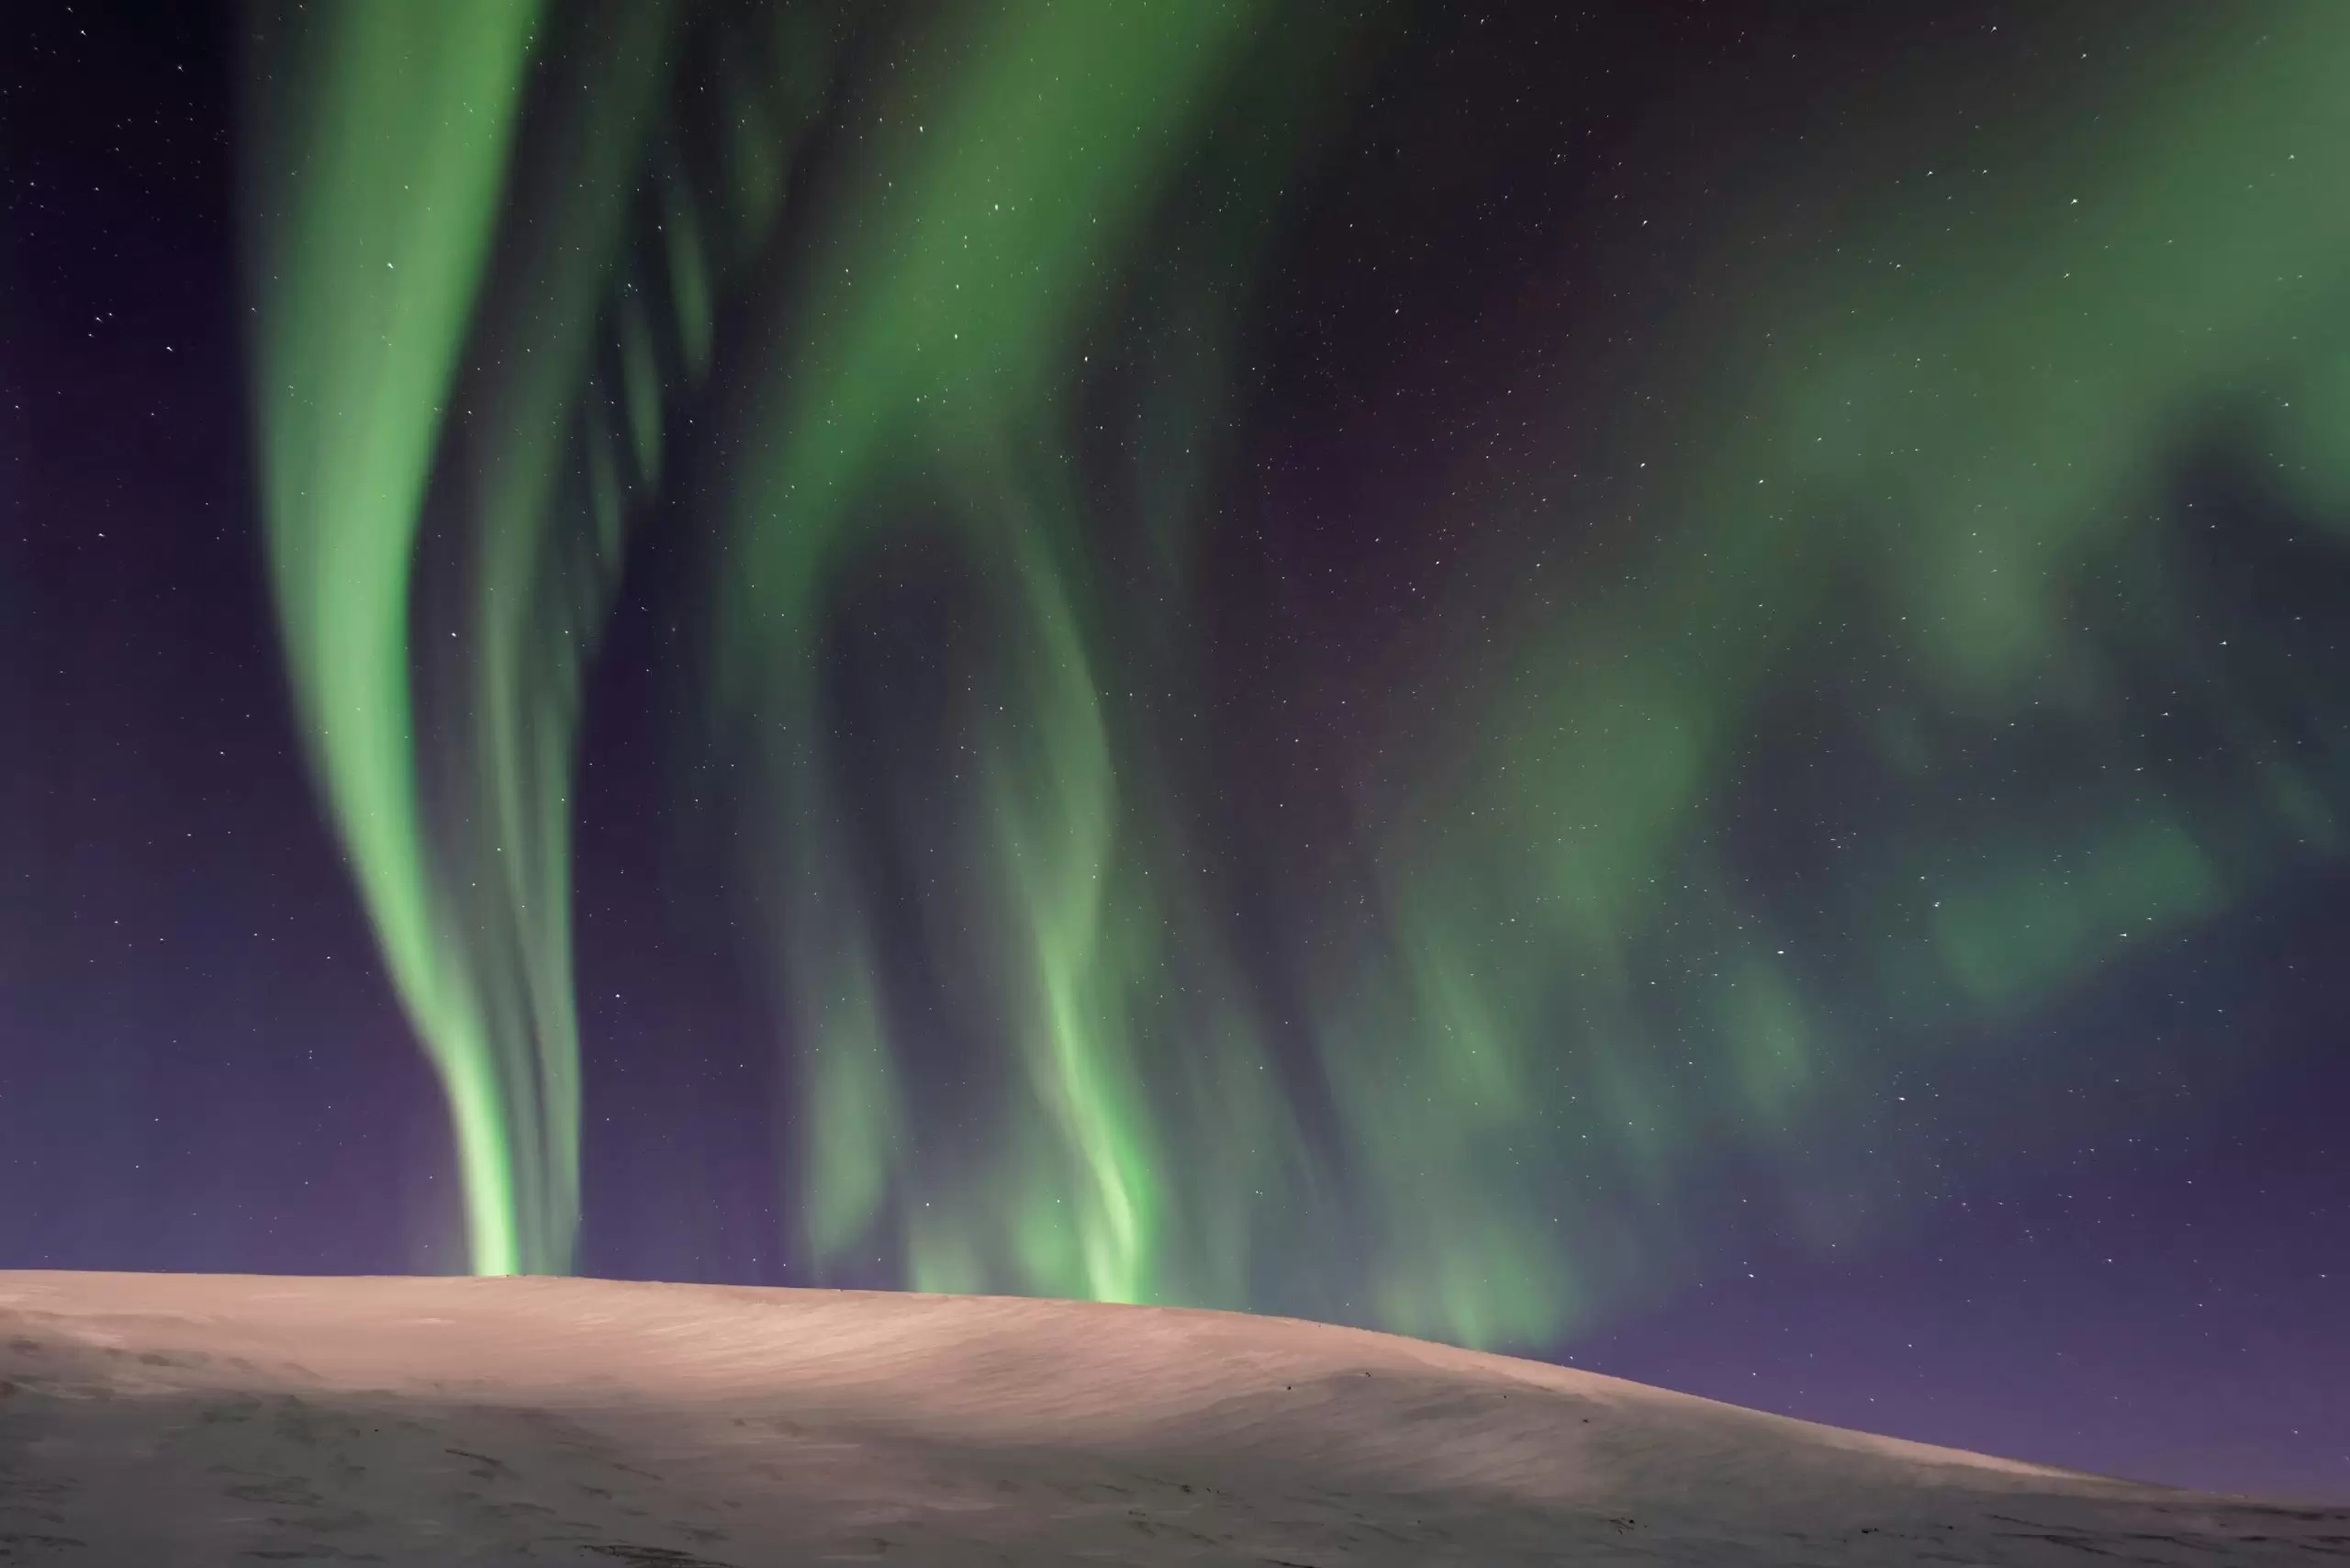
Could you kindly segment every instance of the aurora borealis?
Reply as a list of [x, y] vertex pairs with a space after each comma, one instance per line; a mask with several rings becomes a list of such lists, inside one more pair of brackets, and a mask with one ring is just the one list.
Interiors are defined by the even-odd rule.
[[[0, 929], [0, 1147], [25, 1150], [0, 1213], [0, 1264], [570, 1272], [1054, 1295], [1286, 1312], [1653, 1376], [1780, 1355], [1774, 1334], [1857, 1345], [1928, 1298], [2034, 1301], [2034, 1322], [2158, 1321], [2090, 1399], [2170, 1366], [2193, 1389], [2293, 1383], [2219, 1449], [1949, 1396], [1879, 1416], [1858, 1374], [1812, 1368], [1776, 1395], [1795, 1414], [2203, 1483], [2350, 1488], [2342, 1310], [2350, 1114], [2333, 964], [2350, 914], [2350, 10], [2334, 5], [1494, 7], [1202, 0], [876, 5], [422, 0], [239, 9], [108, 35], [157, 110], [66, 106], [11, 167], [20, 209], [8, 307], [39, 328], [7, 375], [25, 527], [0, 559], [11, 924]], [[2031, 1336], [1988, 1304], [1949, 1319], [2010, 1325], [1948, 1362], [1953, 1390]], [[2057, 1234], [2074, 1273], [2006, 1249]]]

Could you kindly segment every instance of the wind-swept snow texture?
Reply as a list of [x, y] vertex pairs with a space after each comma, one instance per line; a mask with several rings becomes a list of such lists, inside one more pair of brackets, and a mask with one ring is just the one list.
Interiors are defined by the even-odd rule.
[[1194, 1311], [1005, 1299], [516, 1279], [315, 1279], [0, 1272], [0, 1563], [176, 1568], [252, 1563], [622, 1564], [642, 1568], [795, 1568], [800, 1564], [1239, 1564], [1297, 1568], [1416, 1564], [2249, 1563], [2350, 1562], [2350, 1509], [2293, 1508], [2143, 1486], [1810, 1425], [1574, 1371], [1310, 1323]]

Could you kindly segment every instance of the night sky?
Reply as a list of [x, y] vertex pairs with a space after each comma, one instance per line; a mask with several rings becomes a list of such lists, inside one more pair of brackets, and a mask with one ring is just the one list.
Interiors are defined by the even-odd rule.
[[408, 0], [393, 6], [8, 6], [0, 291], [0, 1267], [312, 1272], [528, 1272], [1058, 1295], [1286, 1312], [1546, 1358], [1805, 1417], [2111, 1473], [2276, 1495], [2350, 1499], [2350, 7], [2331, 0], [2214, 6], [1051, 0], [893, 5]]

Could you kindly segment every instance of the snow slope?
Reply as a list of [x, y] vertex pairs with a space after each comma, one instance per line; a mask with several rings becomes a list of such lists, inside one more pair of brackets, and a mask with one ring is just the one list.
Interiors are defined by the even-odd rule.
[[0, 1562], [182, 1568], [236, 1563], [553, 1564], [770, 1568], [813, 1563], [1354, 1565], [1576, 1563], [2297, 1563], [2350, 1561], [2350, 1509], [2291, 1508], [2141, 1486], [1801, 1423], [1570, 1370], [1306, 1322], [1203, 1312], [1019, 1300], [520, 1279], [324, 1279], [0, 1272]]

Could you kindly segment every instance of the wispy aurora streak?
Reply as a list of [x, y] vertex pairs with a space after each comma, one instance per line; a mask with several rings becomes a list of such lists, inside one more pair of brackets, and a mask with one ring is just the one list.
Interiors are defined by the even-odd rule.
[[[610, 426], [588, 378], [604, 308], [673, 11], [660, 3], [572, 12], [564, 61], [539, 73], [543, 127], [531, 150], [559, 177], [543, 189], [509, 192], [505, 179], [539, 26], [534, 4], [330, 6], [279, 33], [256, 87], [255, 239], [259, 387], [271, 558], [289, 664], [322, 781], [395, 984], [442, 1081], [453, 1115], [474, 1269], [486, 1273], [567, 1271], [577, 1212], [577, 1049], [569, 950], [569, 793], [580, 665], [600, 622], [623, 498]], [[449, 492], [437, 507], [458, 559], [436, 564], [421, 531], [436, 468]], [[450, 415], [461, 394], [484, 433]], [[493, 250], [502, 203], [513, 240]]]
[[288, 662], [323, 785], [394, 981], [443, 1083], [452, 1110], [476, 1269], [508, 1273], [524, 1265], [515, 1150], [523, 1109], [511, 1103], [483, 998], [431, 858], [420, 810], [411, 704], [408, 589], [422, 502], [496, 214], [537, 7], [525, 0], [432, 0], [411, 6], [348, 6], [319, 17], [260, 86], [277, 125], [254, 158], [256, 374], [271, 559]]
[[996, 941], [970, 958], [967, 1014], [986, 1019], [1001, 1046], [1002, 1138], [972, 1153], [959, 1177], [981, 1200], [945, 1211], [912, 1204], [898, 1213], [912, 1276], [927, 1288], [971, 1289], [1011, 1277], [1055, 1294], [1147, 1300], [1169, 1192], [1136, 1016], [1153, 955], [1130, 946], [1154, 920], [1123, 824], [1083, 556], [1087, 520], [1068, 450], [1072, 363], [1154, 200], [1196, 138], [1213, 88], [1248, 34], [1252, 6], [1183, 3], [1073, 10], [1029, 3], [995, 11], [947, 73], [885, 109], [893, 139], [862, 177], [871, 203], [849, 203], [829, 232], [765, 408], [773, 443], [743, 478], [727, 664], [759, 671], [793, 836], [781, 857], [783, 932], [801, 1006], [802, 1093], [813, 1136], [803, 1195], [819, 1255], [846, 1251], [879, 1218], [893, 1174], [882, 1163], [909, 1141], [857, 870], [838, 847], [842, 810], [808, 741], [827, 581], [852, 551], [909, 520], [949, 519], [993, 623], [992, 703], [973, 703], [971, 788], [951, 806], [988, 849], [976, 907], [959, 912]]
[[[800, 1252], [842, 1275], [913, 1284], [1298, 1310], [1483, 1344], [1542, 1346], [1671, 1271], [1714, 1169], [1768, 1159], [1799, 1220], [1827, 1238], [1896, 1202], [1901, 1162], [1873, 1107], [1902, 1072], [1998, 1070], [2003, 1029], [2035, 1008], [2342, 844], [2344, 678], [2281, 634], [2223, 621], [2176, 454], [2213, 448], [2314, 537], [2350, 525], [2350, 13], [2319, 0], [2240, 18], [2170, 12], [2093, 80], [2097, 116], [1916, 112], [1907, 140], [1856, 125], [1769, 172], [1661, 290], [1694, 302], [1626, 387], [1619, 426], [1578, 428], [1539, 386], [1502, 387], [1531, 433], [1416, 524], [1477, 543], [1445, 594], [1462, 633], [1397, 681], [1354, 768], [1348, 879], [1276, 878], [1277, 919], [1238, 920], [1202, 707], [1203, 545], [1246, 511], [1246, 306], [1281, 241], [1274, 204], [1311, 173], [1342, 31], [1238, 4], [1008, 5], [937, 11], [606, 9], [533, 67], [525, 6], [330, 12], [260, 189], [259, 386], [285, 638], [328, 796], [401, 992], [450, 1092], [479, 1269], [563, 1266], [578, 1137], [568, 948], [569, 767], [581, 678], [632, 508], [687, 440], [713, 476], [709, 718], [754, 764], [739, 794], [793, 1082], [779, 1166]], [[678, 129], [715, 84], [719, 137]]]

